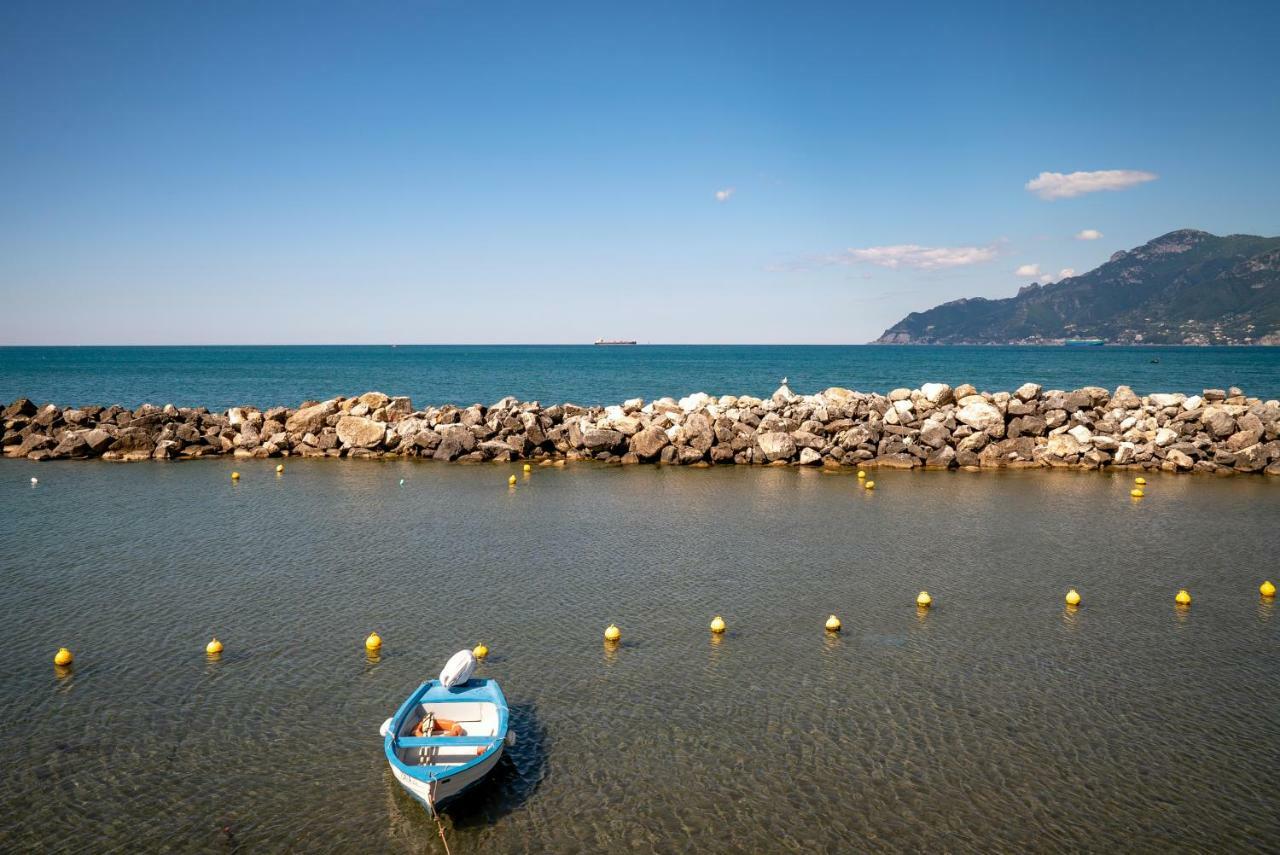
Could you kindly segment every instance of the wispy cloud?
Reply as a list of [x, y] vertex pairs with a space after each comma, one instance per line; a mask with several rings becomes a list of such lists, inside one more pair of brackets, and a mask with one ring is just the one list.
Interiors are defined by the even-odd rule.
[[1138, 170], [1101, 170], [1088, 172], [1080, 171], [1067, 174], [1056, 172], [1043, 172], [1025, 184], [1025, 189], [1038, 195], [1043, 199], [1050, 200], [1073, 197], [1093, 192], [1121, 190], [1157, 179], [1157, 174]]
[[1057, 282], [1075, 275], [1075, 270], [1071, 268], [1062, 268], [1056, 276], [1051, 273], [1041, 273], [1039, 263], [1033, 264], [1023, 264], [1016, 268], [1015, 276], [1026, 278], [1031, 278], [1042, 284], [1048, 284]]
[[714, 196], [717, 202], [722, 203], [726, 202], [735, 194], [735, 187], [730, 186], [726, 188], [720, 189], [715, 191]]
[[843, 252], [817, 259], [819, 263], [848, 265], [866, 263], [892, 269], [906, 268], [921, 270], [933, 270], [971, 265], [993, 260], [997, 255], [996, 247], [991, 246], [930, 247], [910, 244], [859, 248], [849, 248]]
[[1090, 241], [1099, 239], [1103, 237], [1103, 233], [1095, 229], [1084, 229], [1076, 234], [1075, 237], [1078, 240]]

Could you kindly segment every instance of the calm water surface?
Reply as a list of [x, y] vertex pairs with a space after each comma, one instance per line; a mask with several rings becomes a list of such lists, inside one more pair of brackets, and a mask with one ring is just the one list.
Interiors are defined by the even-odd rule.
[[[1280, 615], [1256, 593], [1262, 577], [1280, 575], [1280, 478], [1154, 477], [1141, 504], [1128, 499], [1129, 478], [1093, 473], [876, 473], [877, 492], [857, 491], [853, 477], [795, 470], [572, 467], [538, 471], [509, 492], [506, 467], [292, 460], [279, 480], [272, 461], [236, 461], [244, 480], [232, 486], [229, 461], [129, 465], [0, 463], [0, 851], [442, 851], [433, 821], [395, 785], [381, 756], [378, 724], [455, 650], [484, 640], [493, 651], [481, 673], [502, 680], [520, 739], [494, 778], [445, 817], [452, 851], [1274, 851], [1280, 836]], [[49, 660], [63, 643], [78, 654], [73, 674], [58, 678]], [[386, 639], [381, 659], [367, 661], [361, 639], [374, 628]], [[214, 632], [227, 644], [220, 662], [207, 662], [202, 648]], [[622, 626], [623, 645], [608, 651], [600, 633], [611, 620]], [[820, 627], [830, 611], [843, 617], [845, 633], [830, 637]], [[1180, 612], [1171, 600], [1180, 585], [1192, 590], [1195, 605]], [[719, 612], [731, 629], [716, 641], [705, 626]], [[938, 605], [919, 615], [913, 597], [926, 587]], [[1085, 606], [1067, 612], [1061, 598], [1074, 585]]]
[[784, 375], [800, 393], [814, 392], [833, 385], [878, 392], [929, 382], [970, 383], [988, 391], [1011, 390], [1030, 380], [1051, 388], [1130, 385], [1141, 394], [1156, 391], [1197, 393], [1206, 388], [1237, 386], [1260, 398], [1280, 397], [1280, 347], [1082, 347], [684, 346], [593, 347], [578, 346], [159, 347], [0, 347], [0, 401], [23, 396], [64, 405], [165, 403], [221, 409], [244, 404], [266, 407], [375, 390], [410, 396], [420, 405], [490, 403], [508, 395], [549, 403], [612, 404], [637, 396], [649, 399], [693, 393], [770, 395]]

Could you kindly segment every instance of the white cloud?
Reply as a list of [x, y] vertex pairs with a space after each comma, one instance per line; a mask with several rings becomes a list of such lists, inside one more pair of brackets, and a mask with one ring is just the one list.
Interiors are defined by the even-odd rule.
[[825, 263], [846, 264], [868, 263], [892, 269], [905, 268], [928, 270], [965, 266], [989, 261], [997, 257], [996, 249], [991, 246], [929, 247], [917, 245], [892, 245], [862, 248], [851, 248], [840, 254], [824, 259]]
[[[1072, 268], [1062, 268], [1056, 276], [1049, 273], [1039, 275], [1037, 281], [1041, 284], [1049, 284], [1057, 282], [1075, 275], [1075, 270]], [[1038, 273], [1038, 265], [1026, 265], [1024, 268], [1036, 268]], [[1020, 272], [1023, 268], [1019, 268]]]
[[1084, 229], [1076, 234], [1075, 237], [1078, 240], [1083, 240], [1088, 241], [1100, 239], [1104, 236], [1100, 231], [1093, 229]]
[[1036, 277], [1040, 275], [1040, 271], [1039, 264], [1025, 264], [1018, 267], [1015, 271], [1015, 275], [1022, 277]]
[[1025, 184], [1025, 189], [1038, 195], [1043, 199], [1049, 200], [1073, 197], [1088, 193], [1107, 190], [1112, 191], [1125, 189], [1143, 183], [1155, 180], [1158, 176], [1153, 173], [1137, 170], [1101, 170], [1088, 172], [1079, 171], [1068, 174], [1056, 172], [1043, 172], [1038, 176]]
[[728, 201], [735, 194], [735, 188], [732, 186], [715, 191], [714, 196], [717, 202], [723, 203]]

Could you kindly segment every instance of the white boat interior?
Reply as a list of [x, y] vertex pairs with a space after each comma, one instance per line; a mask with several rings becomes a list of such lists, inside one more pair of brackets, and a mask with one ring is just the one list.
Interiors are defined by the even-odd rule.
[[[460, 765], [475, 759], [484, 749], [476, 744], [474, 737], [493, 737], [498, 735], [499, 717], [495, 704], [480, 702], [429, 702], [418, 704], [414, 712], [407, 716], [396, 736], [401, 737], [412, 737], [414, 729], [430, 712], [437, 721], [442, 719], [456, 723], [463, 729], [459, 741], [469, 743], [457, 745], [442, 744], [416, 747], [400, 747], [397, 752], [400, 760], [407, 765], [433, 765], [437, 766]], [[438, 728], [433, 735], [441, 736]]]

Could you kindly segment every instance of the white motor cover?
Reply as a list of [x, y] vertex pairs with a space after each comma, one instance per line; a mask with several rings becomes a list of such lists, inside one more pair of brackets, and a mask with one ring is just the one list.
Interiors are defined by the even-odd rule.
[[456, 685], [462, 684], [469, 680], [477, 668], [477, 661], [471, 650], [464, 649], [453, 655], [448, 661], [439, 676], [439, 680], [444, 687], [451, 688]]

